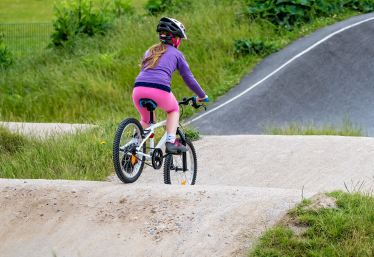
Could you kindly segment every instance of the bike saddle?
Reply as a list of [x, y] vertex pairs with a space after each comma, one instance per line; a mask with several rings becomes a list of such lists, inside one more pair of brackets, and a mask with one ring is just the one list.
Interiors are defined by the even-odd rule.
[[145, 99], [140, 99], [140, 106], [142, 107], [146, 107], [148, 111], [153, 111], [157, 108], [157, 104], [152, 99], [148, 99], [144, 98]]

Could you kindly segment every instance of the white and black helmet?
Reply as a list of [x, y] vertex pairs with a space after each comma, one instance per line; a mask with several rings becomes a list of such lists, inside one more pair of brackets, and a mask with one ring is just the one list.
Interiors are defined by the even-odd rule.
[[[166, 17], [162, 17], [157, 27], [156, 31], [158, 32], [162, 31], [166, 31], [170, 33], [174, 36], [178, 36], [179, 37], [182, 39], [187, 39], [186, 32], [184, 25], [180, 22], [174, 19]], [[165, 38], [168, 39], [170, 38]]]

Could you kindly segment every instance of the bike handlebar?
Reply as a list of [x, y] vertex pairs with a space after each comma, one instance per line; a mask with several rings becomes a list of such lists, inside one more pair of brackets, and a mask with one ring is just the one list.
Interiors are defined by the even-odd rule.
[[[183, 101], [178, 101], [178, 104], [181, 105], [186, 105], [184, 106], [190, 105], [196, 109], [198, 109], [200, 107], [204, 107], [205, 111], [206, 110], [206, 106], [202, 104], [197, 104], [196, 99], [196, 97], [192, 97], [188, 98], [187, 97], [183, 97]], [[201, 101], [202, 102], [209, 102], [209, 98], [207, 98]]]
[[[209, 98], [206, 98], [199, 101], [200, 102], [209, 102]], [[194, 97], [194, 101], [196, 101], [196, 97]]]

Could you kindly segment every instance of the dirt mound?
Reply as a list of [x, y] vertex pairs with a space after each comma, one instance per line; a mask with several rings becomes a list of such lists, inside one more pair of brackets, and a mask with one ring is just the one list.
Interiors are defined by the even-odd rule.
[[[59, 256], [124, 256], [158, 256], [233, 256], [237, 254], [238, 249], [250, 246], [251, 238], [257, 236], [278, 219], [291, 207], [301, 200], [300, 190], [292, 190], [215, 186], [207, 187], [203, 186], [185, 187], [158, 185], [128, 185], [106, 182], [30, 180], [0, 180], [0, 238], [2, 242], [0, 246], [1, 256], [52, 256], [52, 252]], [[307, 193], [308, 197], [314, 193]]]

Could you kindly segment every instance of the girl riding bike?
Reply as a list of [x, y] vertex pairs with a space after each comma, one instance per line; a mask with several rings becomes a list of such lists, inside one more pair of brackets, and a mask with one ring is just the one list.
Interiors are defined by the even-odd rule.
[[[145, 98], [150, 99], [157, 103], [157, 107], [167, 112], [166, 126], [167, 132], [166, 149], [166, 153], [181, 152], [186, 152], [187, 148], [176, 140], [176, 133], [179, 121], [179, 108], [178, 103], [171, 90], [170, 85], [173, 72], [178, 69], [184, 81], [191, 91], [197, 95], [196, 101], [200, 102], [208, 97], [201, 88], [194, 78], [182, 53], [178, 49], [182, 39], [187, 39], [185, 28], [182, 23], [174, 19], [162, 17], [158, 25], [156, 31], [159, 33], [160, 43], [149, 48], [146, 52], [142, 61], [140, 73], [136, 79], [133, 92], [133, 101], [137, 109], [141, 116], [141, 124], [144, 129], [148, 128], [150, 118], [148, 108], [140, 106], [140, 100]], [[134, 137], [134, 143], [138, 144]]]

